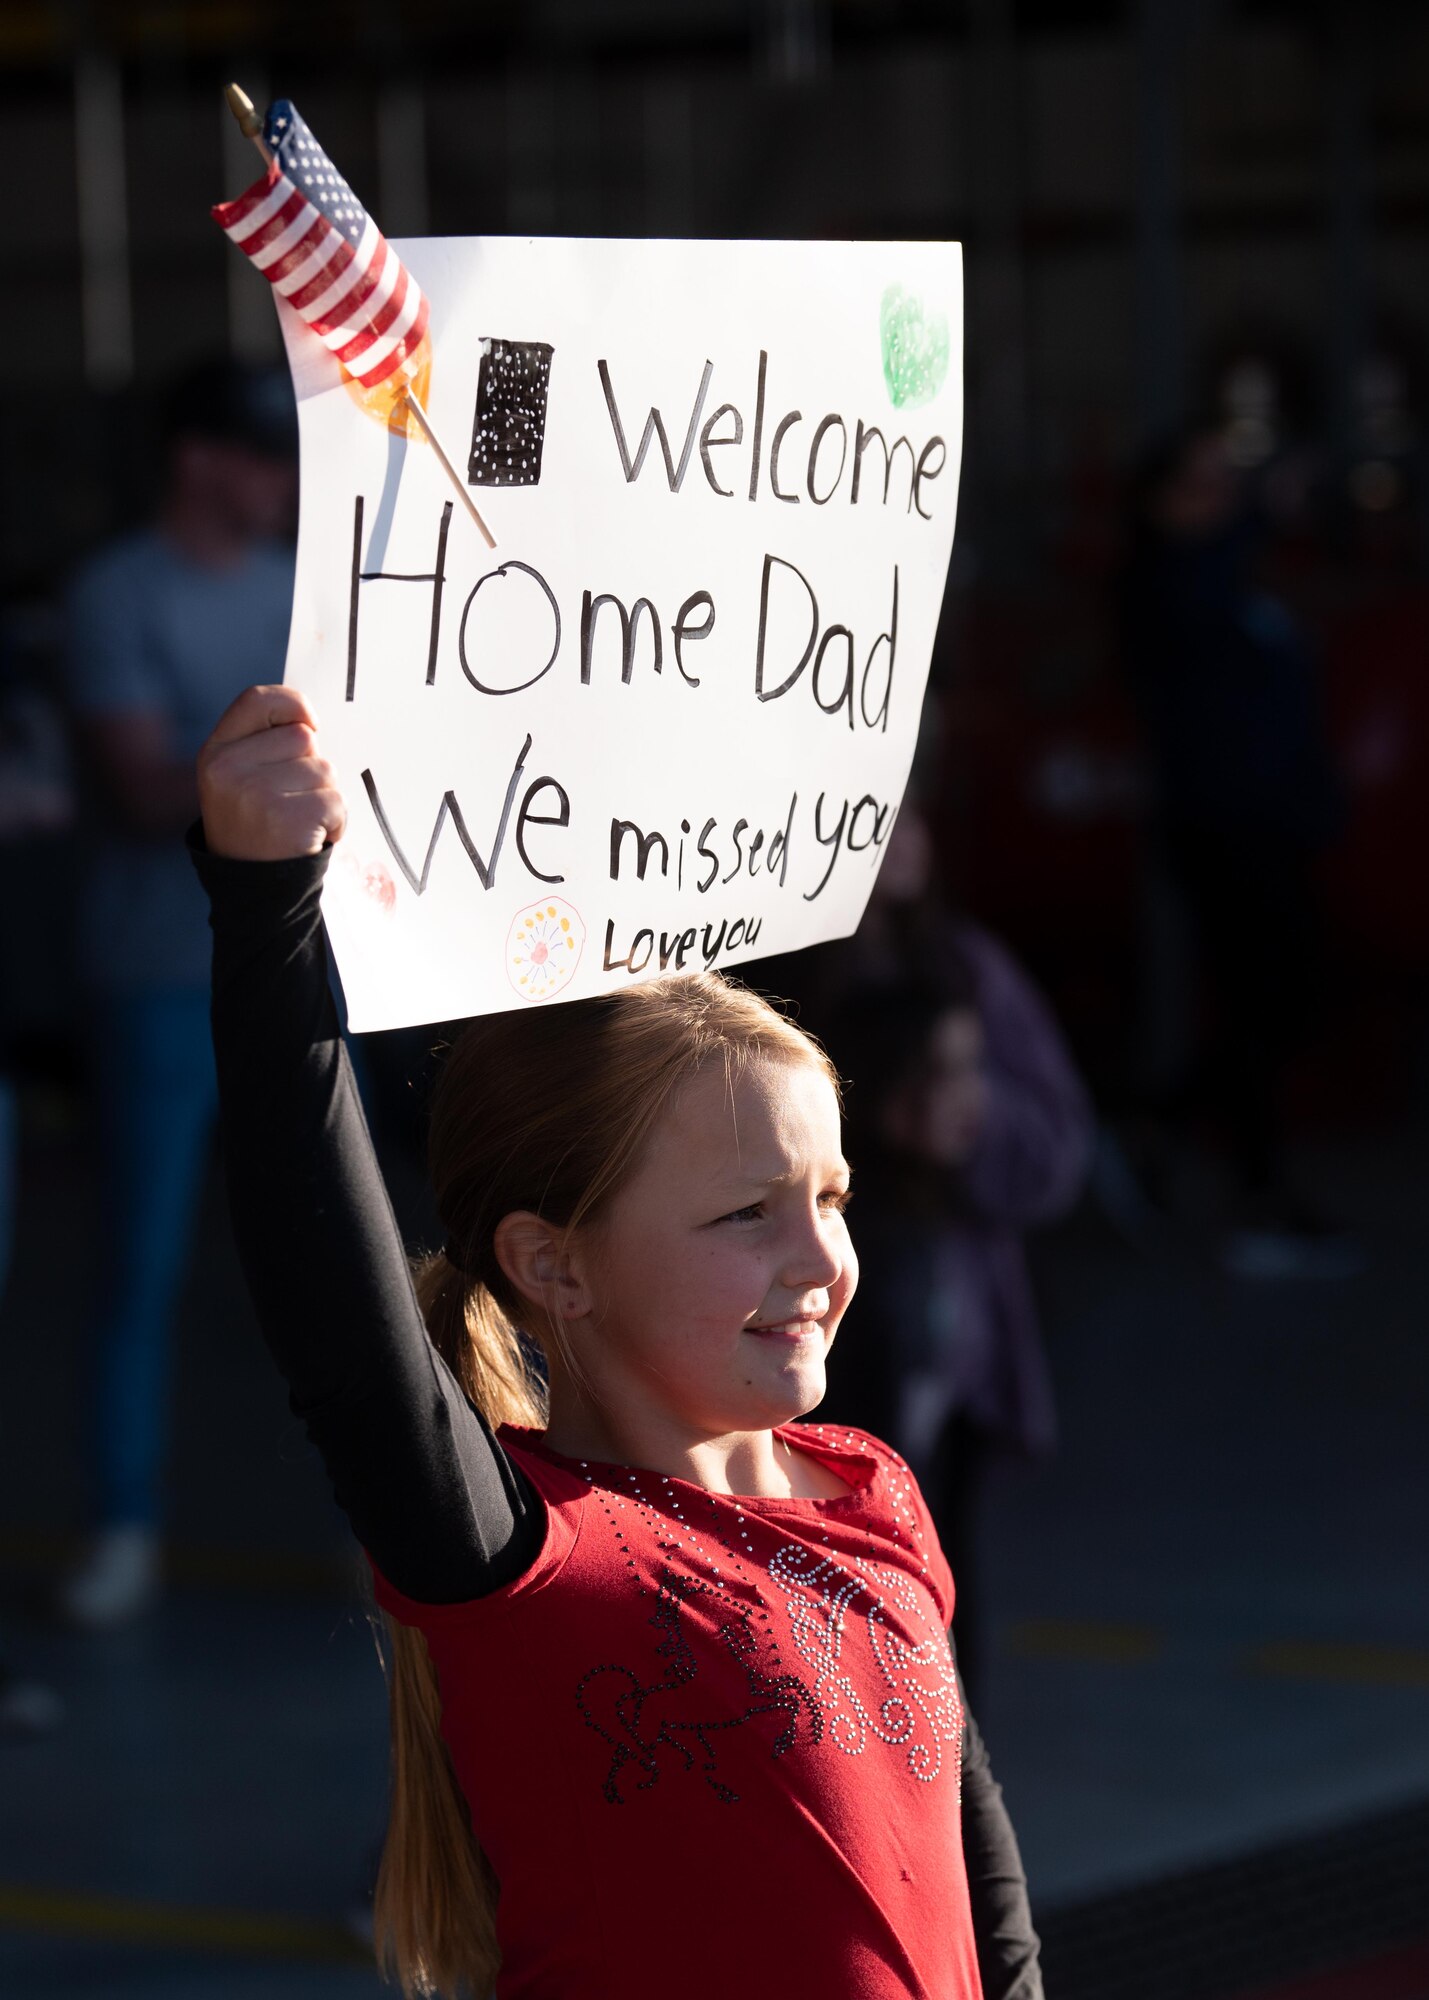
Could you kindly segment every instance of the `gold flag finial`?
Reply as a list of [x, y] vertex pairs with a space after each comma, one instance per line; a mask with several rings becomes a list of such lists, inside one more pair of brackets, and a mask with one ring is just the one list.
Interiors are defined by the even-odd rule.
[[261, 137], [262, 125], [252, 101], [244, 90], [236, 83], [231, 83], [226, 86], [224, 94], [230, 109], [243, 135], [251, 140]]

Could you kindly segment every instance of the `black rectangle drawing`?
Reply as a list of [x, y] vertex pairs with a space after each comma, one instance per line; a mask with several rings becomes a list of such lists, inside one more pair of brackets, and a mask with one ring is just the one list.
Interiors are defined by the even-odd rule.
[[467, 479], [471, 486], [521, 486], [538, 484], [540, 476], [550, 373], [553, 349], [550, 343], [514, 341], [489, 337], [482, 339], [476, 407]]

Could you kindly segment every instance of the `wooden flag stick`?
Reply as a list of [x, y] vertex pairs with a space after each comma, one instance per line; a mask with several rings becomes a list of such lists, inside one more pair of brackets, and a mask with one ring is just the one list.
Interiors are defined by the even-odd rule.
[[[489, 548], [496, 549], [496, 540], [473, 501], [469, 489], [439, 439], [423, 405], [408, 380], [400, 396], [417, 423], [479, 532]], [[236, 82], [225, 87], [224, 95], [241, 133], [251, 140], [266, 164], [272, 164], [272, 155], [262, 137], [262, 123], [250, 98]]]
[[462, 500], [474, 523], [489, 548], [495, 549], [497, 545], [495, 538], [472, 499], [468, 487], [462, 479], [439, 439], [420, 400], [409, 384], [404, 393], [405, 403], [419, 425], [438, 460]]

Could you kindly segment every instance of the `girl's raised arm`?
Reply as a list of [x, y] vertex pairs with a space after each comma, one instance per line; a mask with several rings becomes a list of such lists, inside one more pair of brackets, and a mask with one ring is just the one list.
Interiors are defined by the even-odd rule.
[[319, 901], [331, 843], [340, 837], [346, 815], [330, 769], [318, 754], [313, 714], [295, 689], [250, 688], [225, 714], [198, 760], [203, 822], [189, 840], [210, 900], [213, 935], [213, 1025], [231, 1213], [243, 1266], [266, 1341], [289, 1384], [293, 1407], [325, 1461], [336, 1496], [359, 1539], [389, 1582], [417, 1601], [452, 1602], [484, 1594], [528, 1568], [544, 1534], [543, 1510], [429, 1342], [413, 1291], [406, 1256], [374, 1155], [331, 996]]

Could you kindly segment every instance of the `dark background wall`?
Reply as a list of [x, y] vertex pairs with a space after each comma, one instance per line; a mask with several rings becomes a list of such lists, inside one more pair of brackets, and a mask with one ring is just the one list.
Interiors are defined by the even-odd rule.
[[[113, 459], [123, 403], [200, 348], [276, 353], [274, 320], [260, 280], [230, 257], [205, 208], [245, 179], [251, 162], [217, 89], [232, 74], [255, 95], [290, 93], [391, 233], [496, 233], [957, 236], [968, 246], [970, 544], [1025, 557], [1039, 550], [1088, 461], [1121, 465], [1137, 443], [1208, 392], [1217, 364], [1254, 341], [1283, 362], [1296, 390], [1296, 418], [1343, 461], [1364, 449], [1361, 373], [1373, 353], [1386, 352], [1422, 385], [1429, 302], [1422, 247], [1429, 206], [1429, 22], [1411, 5], [1128, 4], [701, 0], [689, 5], [535, 0], [518, 10], [491, 7], [15, 6], [0, 12], [0, 87], [13, 176], [0, 224], [14, 326], [3, 536], [9, 574], [47, 566], [133, 502], [135, 467]], [[1008, 518], [989, 519], [989, 495], [1016, 496]]]

